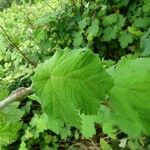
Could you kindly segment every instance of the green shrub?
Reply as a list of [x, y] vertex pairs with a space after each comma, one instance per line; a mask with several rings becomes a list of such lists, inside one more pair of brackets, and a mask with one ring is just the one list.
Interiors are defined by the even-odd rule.
[[11, 7], [0, 12], [0, 101], [6, 97], [17, 88], [23, 86], [27, 87], [32, 85], [33, 94], [28, 96], [25, 100], [11, 104], [0, 111], [0, 149], [18, 149], [23, 150], [36, 148], [45, 150], [50, 149], [82, 149], [86, 148], [119, 149], [148, 149], [150, 144], [148, 137], [150, 134], [150, 121], [149, 117], [150, 111], [149, 93], [150, 85], [150, 48], [150, 4], [149, 0], [135, 0], [131, 1], [127, 0], [82, 0], [56, 1], [57, 0], [46, 1], [38, 0], [31, 3], [23, 3], [19, 5], [12, 3]]

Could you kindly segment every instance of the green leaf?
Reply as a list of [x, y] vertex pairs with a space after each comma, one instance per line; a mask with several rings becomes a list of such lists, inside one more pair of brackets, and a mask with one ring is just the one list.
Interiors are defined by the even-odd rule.
[[150, 135], [150, 120], [149, 116], [150, 112], [150, 100], [149, 102], [150, 94], [149, 90], [150, 88], [150, 58], [139, 58], [131, 60], [123, 58], [122, 59], [117, 65], [116, 68], [110, 68], [108, 72], [113, 77], [115, 84], [113, 88], [112, 88], [110, 92], [110, 96], [111, 108], [113, 109], [112, 116], [121, 129], [126, 133], [132, 136], [139, 136], [142, 134]]
[[97, 116], [95, 115], [86, 115], [82, 114], [81, 116], [82, 122], [81, 131], [82, 135], [86, 138], [91, 138], [92, 137], [96, 134], [96, 130], [94, 124], [96, 121], [97, 123]]
[[29, 99], [35, 101], [39, 101], [39, 97], [34, 94], [32, 94], [28, 96]]
[[76, 48], [77, 48], [82, 44], [83, 40], [82, 32], [76, 32], [74, 36], [73, 46]]
[[133, 25], [137, 27], [144, 28], [148, 27], [150, 24], [150, 17], [145, 17], [143, 18], [139, 17], [141, 18], [137, 18], [133, 24]]
[[112, 14], [108, 16], [104, 17], [103, 24], [105, 26], [109, 26], [117, 22], [118, 14], [116, 13], [114, 14]]
[[16, 140], [18, 136], [18, 132], [21, 128], [22, 127], [22, 123], [20, 122], [22, 115], [23, 117], [24, 112], [18, 109], [17, 110], [17, 105], [18, 104], [14, 103], [10, 105], [9, 106], [4, 108], [5, 109], [0, 110], [0, 149], [3, 146], [5, 146], [9, 144], [10, 144]]
[[145, 12], [149, 12], [150, 10], [150, 0], [144, 0], [143, 11]]
[[59, 134], [61, 130], [62, 126], [63, 128], [63, 123], [61, 121], [57, 120], [55, 120], [49, 117], [44, 113], [40, 115], [35, 114], [30, 123], [31, 128], [35, 128], [34, 134], [33, 132], [35, 138], [37, 138], [38, 137], [40, 133], [44, 132], [46, 130], [50, 130], [57, 134]]
[[111, 79], [104, 70], [101, 62], [98, 55], [93, 54], [91, 51], [83, 49], [80, 49], [69, 52], [57, 51], [52, 58], [39, 66], [36, 70], [36, 72], [32, 80], [33, 82], [33, 88], [36, 95], [40, 98], [40, 102], [45, 112], [50, 117], [54, 118], [58, 118], [64, 122], [70, 125], [80, 127], [80, 118], [78, 114], [79, 111], [86, 114], [96, 114], [98, 110], [99, 103], [105, 96], [108, 91], [112, 85], [112, 81]]
[[86, 115], [82, 114], [81, 116], [82, 122], [81, 131], [82, 135], [86, 138], [92, 138], [96, 133], [95, 123], [100, 124], [102, 128], [103, 132], [104, 133], [106, 134], [113, 139], [116, 139], [116, 131], [114, 127], [113, 128], [114, 123], [113, 119], [111, 117], [110, 109], [107, 107], [101, 104], [101, 105], [97, 114], [95, 115]]
[[98, 112], [97, 116], [97, 120], [99, 124], [101, 124], [103, 132], [103, 133], [107, 134], [110, 138], [115, 139], [116, 139], [116, 129], [114, 127], [114, 121], [112, 117], [111, 116], [111, 110], [107, 107], [103, 105], [102, 104]]
[[101, 150], [112, 150], [111, 146], [103, 139], [100, 139], [100, 146]]
[[130, 0], [114, 0], [117, 4], [119, 7], [126, 6], [128, 5], [129, 1]]
[[36, 20], [35, 19], [34, 25], [37, 26], [42, 26], [47, 24], [51, 22], [57, 22], [57, 15], [54, 13], [49, 12], [49, 13], [44, 14], [44, 15]]
[[85, 17], [80, 21], [79, 21], [78, 25], [80, 30], [86, 29], [85, 28], [89, 23], [90, 18], [89, 17]]
[[1, 87], [0, 92], [0, 101], [4, 99], [9, 93], [9, 91], [3, 87]]
[[123, 17], [123, 15], [119, 15], [118, 18], [117, 24], [116, 24], [118, 28], [122, 29], [121, 28], [125, 25], [126, 18]]
[[141, 55], [146, 56], [150, 56], [150, 28], [143, 36], [141, 39], [140, 43], [140, 47], [143, 51], [143, 54]]
[[133, 39], [131, 34], [130, 34], [125, 31], [120, 33], [119, 41], [122, 48], [123, 48], [127, 47], [129, 43], [132, 43]]
[[91, 27], [90, 25], [87, 31], [88, 36], [87, 37], [88, 41], [92, 41], [94, 37], [96, 37], [98, 35], [99, 29], [99, 20], [98, 19], [94, 19], [94, 21], [92, 21]]
[[67, 126], [65, 127], [63, 127], [60, 131], [60, 135], [62, 139], [67, 139], [68, 136], [71, 136], [72, 132], [71, 134], [70, 126], [65, 125]]
[[19, 150], [28, 150], [26, 146], [26, 144], [23, 140], [20, 145]]
[[108, 16], [104, 17], [103, 24], [103, 26], [108, 27], [112, 26], [113, 25], [119, 28], [123, 27], [125, 24], [125, 18], [123, 17], [124, 16], [117, 13], [113, 13], [115, 14], [112, 14]]
[[[3, 36], [1, 34], [0, 36], [0, 51], [3, 52], [5, 51], [3, 50], [6, 50], [8, 45], [7, 44]], [[1, 53], [0, 53], [1, 55], [3, 54]], [[2, 60], [1, 58], [0, 60]], [[0, 57], [1, 57], [1, 56], [0, 55]]]
[[[129, 139], [128, 144], [129, 149], [134, 150], [141, 149], [142, 150], [143, 149], [143, 145], [142, 147], [138, 140], [133, 141], [135, 140], [130, 140]], [[149, 149], [148, 148], [148, 150], [149, 150]]]
[[142, 36], [143, 34], [143, 32], [142, 32], [137, 28], [133, 26], [131, 28], [129, 25], [127, 31], [132, 34], [138, 37], [138, 36]]
[[118, 30], [117, 27], [111, 28], [113, 27], [109, 27], [105, 28], [103, 32], [104, 34], [102, 38], [104, 41], [109, 41], [116, 38]]

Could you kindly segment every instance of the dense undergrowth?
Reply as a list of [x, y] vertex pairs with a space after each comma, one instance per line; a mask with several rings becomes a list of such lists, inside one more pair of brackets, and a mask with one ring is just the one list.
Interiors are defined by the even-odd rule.
[[[150, 111], [150, 57], [150, 0], [135, 0], [131, 1], [127, 0], [72, 0], [68, 1], [58, 0], [39, 0], [30, 2], [20, 1], [13, 2], [10, 7], [0, 12], [0, 101], [9, 95], [9, 93], [22, 86], [27, 87], [32, 86], [34, 93], [20, 102], [15, 102], [0, 110], [0, 149], [10, 149], [29, 150], [40, 149], [44, 150], [59, 149], [90, 149], [115, 150], [126, 149], [137, 150], [150, 149], [150, 142], [149, 138], [150, 132], [150, 121], [149, 117]], [[6, 4], [7, 8], [10, 4]]]

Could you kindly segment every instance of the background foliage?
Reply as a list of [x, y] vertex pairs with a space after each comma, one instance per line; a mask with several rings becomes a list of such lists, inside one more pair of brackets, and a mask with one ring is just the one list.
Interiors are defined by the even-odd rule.
[[[124, 80], [129, 80], [130, 84], [125, 85], [127, 87], [138, 89], [142, 87], [149, 89], [149, 74], [147, 73], [149, 69], [150, 41], [150, 1], [148, 0], [83, 0], [71, 0], [67, 1], [59, 0], [15, 1], [9, 1], [1, 0], [0, 3], [0, 84], [0, 100], [4, 98], [12, 91], [21, 86], [31, 86], [31, 77], [34, 73], [34, 66], [24, 58], [26, 57], [33, 62], [39, 64], [50, 58], [56, 50], [66, 51], [66, 47], [70, 49], [89, 48], [101, 58], [103, 67], [108, 68], [107, 72], [111, 74], [115, 85], [119, 82], [124, 86]], [[133, 109], [125, 108], [126, 103], [123, 103], [123, 109], [119, 109], [122, 105], [124, 99], [123, 95], [118, 95], [118, 90], [122, 90], [120, 87], [114, 86], [110, 92], [117, 95], [115, 98], [112, 96], [113, 99], [123, 97], [119, 103], [115, 104], [110, 99], [111, 105], [115, 106], [116, 111], [112, 114], [110, 112], [108, 98], [107, 96], [102, 103], [103, 104], [99, 109], [98, 114], [90, 116], [82, 114], [81, 116], [82, 124], [80, 128], [75, 128], [59, 120], [50, 119], [42, 110], [39, 104], [40, 100], [36, 95], [32, 95], [20, 103], [12, 105], [0, 112], [0, 117], [3, 121], [0, 122], [0, 149], [18, 149], [22, 150], [35, 148], [38, 149], [71, 149], [75, 148], [85, 149], [85, 147], [92, 147], [96, 149], [101, 146], [102, 149], [150, 149], [149, 140], [146, 136], [139, 137], [139, 127], [145, 134], [149, 133], [149, 127], [145, 128], [148, 130], [143, 131], [141, 124], [149, 122], [148, 116], [141, 111], [137, 106]], [[145, 103], [148, 103], [149, 97], [149, 90], [145, 93], [136, 94], [140, 100], [145, 100]], [[144, 121], [135, 116], [134, 110], [138, 108], [140, 115], [145, 116], [146, 120]], [[126, 89], [125, 96], [125, 100], [131, 98], [132, 94], [130, 90]], [[135, 122], [133, 129], [134, 133], [131, 132], [128, 125], [130, 120]], [[118, 119], [119, 129], [112, 119], [112, 115]], [[130, 115], [123, 121], [117, 118], [123, 118], [126, 113], [134, 115]], [[127, 71], [131, 64], [131, 71], [135, 71], [135, 75]], [[112, 66], [119, 61], [115, 70]], [[136, 67], [141, 65], [141, 73]], [[142, 60], [136, 57], [149, 57]], [[129, 78], [122, 79], [122, 74]], [[124, 55], [128, 58], [119, 59]], [[149, 110], [148, 105], [146, 109], [148, 114]], [[138, 79], [134, 78], [139, 74]], [[144, 81], [144, 85], [139, 81]], [[132, 83], [131, 78], [135, 79]], [[124, 70], [119, 69], [124, 67]], [[23, 52], [23, 55], [19, 52]], [[135, 88], [135, 82], [137, 86]], [[132, 106], [134, 104], [128, 104]], [[20, 114], [19, 116], [15, 114]]]

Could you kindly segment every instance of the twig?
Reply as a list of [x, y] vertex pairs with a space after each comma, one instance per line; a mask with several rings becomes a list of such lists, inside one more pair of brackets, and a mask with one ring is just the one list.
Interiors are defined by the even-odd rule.
[[33, 25], [27, 13], [27, 16], [23, 10], [23, 12], [24, 16], [23, 16], [25, 20], [26, 22], [27, 20], [27, 24], [28, 22], [33, 29]]
[[54, 12], [55, 10], [55, 9], [45, 1], [44, 1], [48, 7], [49, 6]]
[[11, 39], [3, 27], [0, 25], [0, 27], [5, 34], [10, 43], [15, 47], [19, 54], [20, 53], [23, 57], [23, 58], [27, 60], [32, 66], [36, 67], [37, 65], [37, 64], [29, 59], [19, 48]]
[[32, 88], [31, 87], [25, 88], [26, 87], [21, 87], [11, 93], [8, 97], [1, 101], [0, 102], [0, 109], [1, 109], [13, 102], [17, 100], [22, 100], [28, 96], [28, 95], [32, 93]]

